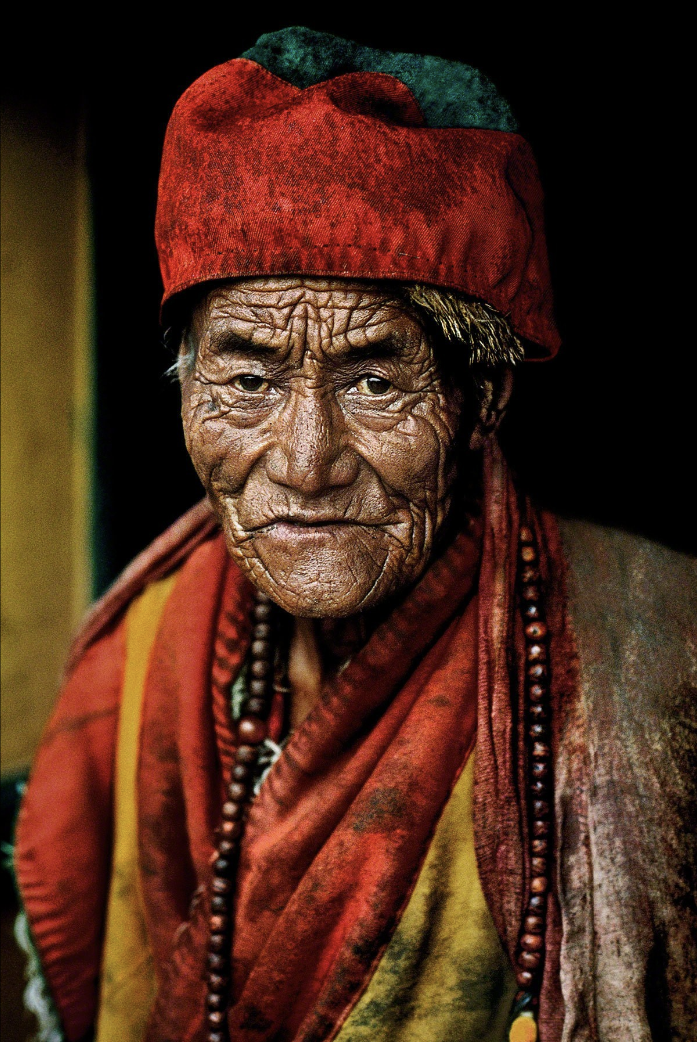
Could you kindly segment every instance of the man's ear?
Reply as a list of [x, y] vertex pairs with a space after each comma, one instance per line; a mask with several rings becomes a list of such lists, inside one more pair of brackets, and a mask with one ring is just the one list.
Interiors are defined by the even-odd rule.
[[470, 438], [469, 446], [470, 450], [480, 450], [488, 437], [496, 431], [505, 413], [511, 394], [513, 386], [513, 371], [511, 367], [502, 367], [490, 370], [477, 378], [478, 402], [475, 425]]

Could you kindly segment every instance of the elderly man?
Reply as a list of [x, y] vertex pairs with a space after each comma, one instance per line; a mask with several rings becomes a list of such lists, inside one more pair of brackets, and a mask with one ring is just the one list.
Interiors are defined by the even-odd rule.
[[177, 350], [185, 440], [208, 497], [135, 561], [93, 611], [73, 650], [66, 684], [35, 766], [18, 829], [17, 869], [32, 940], [64, 1038], [179, 1040], [530, 1040], [687, 1038], [694, 1015], [690, 819], [689, 663], [685, 662], [695, 575], [680, 557], [634, 539], [542, 514], [515, 487], [494, 439], [518, 360], [556, 352], [537, 173], [506, 104], [475, 70], [430, 58], [376, 52], [305, 30], [285, 30], [199, 79], [178, 102], [167, 132], [160, 185], [157, 237], [165, 290], [163, 317]]

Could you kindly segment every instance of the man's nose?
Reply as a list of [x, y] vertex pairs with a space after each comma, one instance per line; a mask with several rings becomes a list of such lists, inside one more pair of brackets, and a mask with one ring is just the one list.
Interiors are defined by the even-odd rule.
[[287, 404], [277, 418], [273, 444], [266, 456], [267, 476], [274, 482], [309, 495], [316, 495], [328, 489], [350, 485], [356, 479], [358, 468], [358, 457], [346, 443], [346, 430], [341, 410], [330, 390], [310, 386], [304, 384], [291, 390]]

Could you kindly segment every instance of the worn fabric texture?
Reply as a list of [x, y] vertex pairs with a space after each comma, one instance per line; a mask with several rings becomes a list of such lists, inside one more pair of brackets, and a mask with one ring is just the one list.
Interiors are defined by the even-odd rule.
[[559, 743], [556, 791], [558, 830], [562, 839], [559, 880], [564, 933], [560, 962], [566, 1013], [563, 1042], [630, 1038], [636, 1042], [693, 1041], [697, 1022], [697, 696], [697, 562], [646, 540], [578, 521], [563, 521], [559, 527], [569, 566], [569, 603], [579, 654], [579, 697], [566, 711]]
[[[400, 917], [401, 907], [428, 847], [428, 840], [467, 749], [468, 690], [476, 693], [478, 717], [474, 815], [479, 872], [486, 900], [505, 949], [513, 959], [528, 872], [522, 777], [517, 612], [512, 590], [518, 520], [516, 497], [497, 451], [488, 454], [481, 565], [474, 597], [463, 536], [414, 592], [381, 636], [384, 647], [367, 646], [355, 673], [333, 691], [275, 767], [252, 814], [240, 885], [234, 1037], [330, 1039], [360, 996]], [[549, 515], [535, 515], [547, 592], [557, 725], [555, 757], [557, 851], [549, 929], [540, 1023], [542, 1041], [690, 1038], [694, 971], [693, 849], [693, 704], [681, 686], [692, 681], [694, 570], [680, 557], [631, 537], [577, 524], [558, 525]], [[202, 525], [202, 507], [177, 535], [190, 549], [165, 608], [146, 693], [140, 787], [140, 856], [145, 910], [160, 990], [150, 1025], [150, 1039], [199, 1039], [205, 923], [204, 889], [221, 797], [221, 781], [233, 748], [224, 689], [245, 655], [250, 590], [227, 559], [220, 536]], [[94, 1022], [108, 885], [116, 714], [124, 673], [123, 594], [117, 585], [71, 674], [35, 766], [18, 825], [17, 869], [32, 931], [68, 1040], [79, 1040]], [[399, 753], [400, 741], [424, 716], [423, 691], [436, 718], [422, 737], [409, 737], [419, 757], [431, 750], [416, 779]], [[141, 571], [141, 589], [176, 547], [167, 540]], [[367, 893], [379, 878], [388, 882], [369, 912], [360, 904], [364, 870]], [[569, 562], [569, 597], [579, 654], [575, 653], [564, 589], [564, 556]], [[364, 724], [357, 726], [343, 699], [356, 690]], [[286, 1025], [280, 1028], [272, 994], [289, 1001]], [[314, 906], [305, 884], [314, 879], [327, 899]], [[276, 961], [262, 941], [269, 930], [281, 944]], [[315, 781], [326, 788], [319, 812], [311, 795]], [[270, 906], [269, 872], [280, 900]], [[314, 962], [314, 934], [324, 958]], [[192, 529], [200, 533], [199, 545], [191, 550]]]
[[[250, 809], [236, 885], [235, 1004], [229, 1021], [232, 1038], [328, 1038], [361, 988], [394, 924], [424, 853], [436, 819], [474, 739], [476, 712], [476, 599], [471, 595], [479, 556], [476, 541], [462, 536], [328, 689], [320, 703], [293, 735]], [[208, 881], [212, 837], [222, 796], [210, 761], [212, 721], [197, 721], [178, 688], [191, 692], [189, 660], [199, 653], [181, 642], [182, 609], [205, 583], [204, 556], [226, 553], [220, 539], [198, 550], [199, 566], [183, 570], [163, 617], [161, 631], [145, 693], [140, 778], [141, 860], [148, 927], [160, 984], [147, 1039], [200, 1039], [206, 986], [204, 973], [209, 913], [205, 898], [189, 913], [191, 892]], [[247, 621], [250, 594], [238, 576], [222, 610]], [[185, 844], [195, 854], [185, 886], [170, 878], [174, 852]], [[178, 799], [186, 803], [186, 832], [172, 828]], [[236, 641], [232, 657], [246, 650], [243, 639]], [[195, 712], [205, 712], [206, 698], [197, 698]], [[211, 811], [197, 835], [203, 809]]]
[[465, 292], [488, 303], [510, 318], [513, 328], [541, 355], [554, 354], [558, 347], [543, 226], [542, 192], [531, 148], [518, 134], [477, 128], [429, 127], [411, 91], [399, 79], [381, 72], [352, 71], [302, 89], [270, 73], [258, 63], [240, 57], [210, 70], [189, 88], [176, 105], [167, 130], [159, 184], [156, 236], [166, 302], [179, 292], [206, 281], [234, 277], [293, 274], [424, 282]]
[[513, 968], [496, 932], [481, 886], [476, 861], [472, 804], [476, 749], [470, 758], [444, 808], [413, 891], [393, 935], [367, 987], [340, 1030], [335, 1042], [502, 1042], [506, 1039], [517, 985]]

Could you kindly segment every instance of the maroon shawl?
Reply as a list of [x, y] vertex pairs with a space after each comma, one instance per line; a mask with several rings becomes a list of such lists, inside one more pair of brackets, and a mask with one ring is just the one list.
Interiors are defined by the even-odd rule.
[[[401, 914], [446, 799], [471, 749], [478, 718], [475, 793], [476, 846], [484, 891], [504, 946], [513, 960], [528, 878], [521, 688], [523, 644], [514, 593], [519, 512], [516, 497], [497, 448], [487, 453], [483, 533], [462, 533], [338, 678], [294, 735], [251, 809], [238, 880], [235, 946], [235, 1003], [229, 1019], [233, 1038], [330, 1040], [363, 990]], [[227, 713], [228, 686], [247, 652], [251, 589], [227, 557], [222, 540], [198, 510], [190, 527], [200, 532], [198, 543], [186, 525], [140, 564], [140, 586], [181, 558], [176, 548], [185, 542], [189, 551], [165, 609], [146, 682], [139, 771], [140, 859], [147, 922], [159, 987], [147, 1037], [152, 1041], [203, 1039], [207, 916], [206, 890], [224, 779], [233, 748]], [[94, 1019], [109, 868], [113, 761], [120, 672], [123, 668], [122, 593], [118, 587], [93, 619], [89, 641], [73, 669], [38, 757], [23, 809], [18, 836], [18, 874], [33, 934], [69, 1041], [80, 1039]], [[552, 519], [527, 514], [537, 531], [548, 598], [554, 700], [571, 693], [573, 649], [564, 611], [561, 553]], [[542, 1042], [558, 1042], [564, 1013], [559, 984], [560, 912], [551, 896], [540, 1020]], [[132, 570], [128, 598], [135, 592]]]

